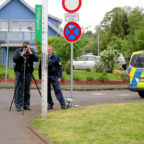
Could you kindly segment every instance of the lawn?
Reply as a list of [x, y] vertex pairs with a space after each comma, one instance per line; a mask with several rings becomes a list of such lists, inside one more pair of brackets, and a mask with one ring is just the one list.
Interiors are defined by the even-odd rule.
[[67, 110], [61, 110], [53, 111], [48, 113], [48, 119], [42, 119], [39, 115], [32, 119], [31, 122], [34, 127], [44, 135], [51, 141], [55, 144], [144, 144], [144, 111], [143, 106], [144, 108], [144, 102], [137, 102], [135, 103], [128, 103], [114, 104], [110, 104], [94, 106], [76, 108], [72, 108]]
[[[16, 79], [15, 78], [14, 68], [8, 68], [7, 72], [8, 70], [8, 78]], [[36, 80], [37, 78], [38, 80], [38, 68], [36, 68], [33, 73], [33, 74]], [[3, 74], [5, 74], [5, 70], [6, 72], [5, 67], [1, 66], [0, 66], [0, 75]]]
[[[102, 74], [103, 73], [89, 72], [82, 70], [74, 70], [73, 74], [74, 76], [73, 75], [74, 80], [87, 80], [88, 77], [92, 78], [92, 80], [98, 80], [98, 79]], [[107, 73], [106, 76], [108, 79], [108, 80], [112, 81], [115, 80], [113, 81], [118, 80], [122, 80], [122, 79], [121, 77], [117, 77], [115, 76], [111, 73]], [[8, 68], [8, 78], [13, 78], [14, 80], [15, 76], [14, 69], [12, 68]], [[70, 75], [68, 75], [64, 70], [63, 75], [63, 79], [66, 80], [70, 80]], [[34, 69], [34, 73], [33, 74], [36, 80], [37, 78], [38, 80], [38, 67]], [[5, 67], [0, 66], [0, 75], [3, 74], [4, 76], [5, 72]], [[127, 78], [127, 75], [126, 76]]]
[[[98, 80], [98, 79], [102, 74], [103, 73], [89, 72], [82, 70], [74, 70], [74, 71], [73, 75], [74, 79], [79, 80], [87, 80], [87, 77], [92, 77], [92, 80]], [[107, 73], [106, 75], [107, 75], [108, 80], [112, 81], [115, 80], [122, 80], [121, 77], [117, 77], [115, 76], [111, 73]], [[64, 79], [70, 80], [70, 75], [67, 75], [66, 72], [63, 72]]]

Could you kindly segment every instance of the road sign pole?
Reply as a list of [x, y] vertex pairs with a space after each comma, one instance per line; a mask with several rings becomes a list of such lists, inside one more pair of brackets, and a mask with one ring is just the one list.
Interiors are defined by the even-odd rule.
[[63, 31], [65, 39], [69, 42], [71, 43], [71, 88], [70, 97], [67, 98], [68, 104], [68, 106], [72, 106], [73, 96], [73, 43], [77, 41], [80, 38], [81, 34], [81, 27], [75, 22], [73, 21], [78, 21], [79, 19], [79, 14], [74, 13], [77, 12], [80, 8], [82, 4], [82, 0], [62, 0], [62, 5], [65, 11], [69, 12], [66, 14], [65, 21], [71, 21], [69, 22], [65, 25], [65, 26]]
[[43, 118], [47, 118], [47, 92], [48, 86], [47, 87], [48, 82], [47, 84], [48, 80], [48, 75], [47, 70], [48, 72], [47, 66], [48, 68], [47, 64], [48, 52], [47, 46], [48, 48], [48, 0], [43, 0], [42, 3], [43, 1], [42, 6], [42, 93], [41, 106], [42, 116]]
[[73, 43], [71, 43], [71, 95], [70, 93], [72, 100], [73, 98]]

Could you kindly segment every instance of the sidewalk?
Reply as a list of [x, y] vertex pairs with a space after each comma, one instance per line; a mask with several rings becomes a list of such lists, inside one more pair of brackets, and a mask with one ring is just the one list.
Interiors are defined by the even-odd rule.
[[[108, 90], [123, 89], [128, 89], [128, 85], [126, 84], [121, 84], [119, 85], [74, 85], [73, 88], [75, 91], [89, 91], [93, 90], [91, 91], [98, 90]], [[0, 89], [4, 88], [7, 89], [12, 89], [14, 88], [14, 84], [6, 83], [0, 83]], [[69, 85], [61, 85], [61, 89], [64, 90], [70, 90], [71, 86]], [[34, 84], [32, 84], [31, 87], [32, 89], [36, 89], [36, 85]], [[41, 88], [41, 85], [39, 84], [38, 83], [38, 87]]]

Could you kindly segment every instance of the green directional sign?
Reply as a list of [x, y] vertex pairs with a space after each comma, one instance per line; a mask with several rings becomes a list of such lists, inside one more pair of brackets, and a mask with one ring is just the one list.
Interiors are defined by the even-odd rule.
[[35, 39], [41, 43], [42, 43], [42, 5], [36, 5], [35, 8]]

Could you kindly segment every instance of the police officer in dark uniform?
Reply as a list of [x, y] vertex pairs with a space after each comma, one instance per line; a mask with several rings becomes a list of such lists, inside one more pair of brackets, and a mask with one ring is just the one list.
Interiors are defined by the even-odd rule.
[[16, 50], [15, 55], [14, 53], [13, 61], [15, 64], [14, 69], [16, 77], [15, 87], [16, 91], [16, 93], [14, 99], [15, 106], [17, 111], [21, 111], [21, 109], [23, 105], [23, 83], [24, 65], [24, 58], [26, 58], [25, 78], [25, 87], [24, 104], [24, 109], [27, 110], [31, 110], [30, 107], [30, 88], [31, 80], [33, 69], [33, 62], [37, 62], [38, 61], [38, 57], [33, 49], [30, 48], [30, 43], [28, 41], [24, 41], [23, 43], [23, 47]]
[[[54, 102], [53, 101], [51, 94], [51, 86], [52, 84], [56, 97], [60, 104], [62, 109], [66, 109], [68, 108], [63, 97], [59, 83], [60, 81], [61, 83], [62, 77], [62, 64], [61, 64], [59, 56], [54, 54], [54, 52], [52, 50], [52, 46], [48, 46], [48, 109], [53, 109]], [[41, 63], [40, 61], [39, 70], [39, 77], [41, 80]]]

